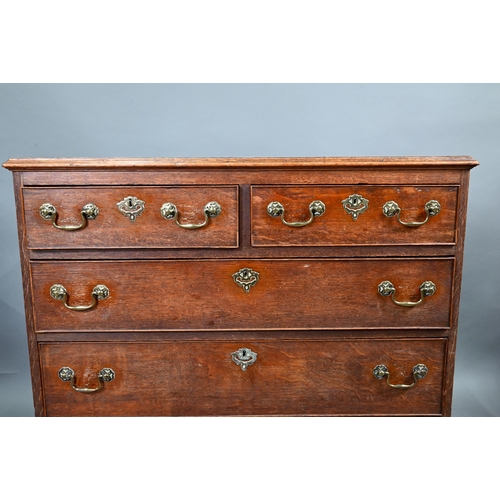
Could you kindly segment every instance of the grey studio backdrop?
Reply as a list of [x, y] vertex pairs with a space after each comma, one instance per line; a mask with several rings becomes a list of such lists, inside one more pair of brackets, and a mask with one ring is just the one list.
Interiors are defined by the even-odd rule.
[[[18, 157], [163, 157], [288, 156], [471, 155], [482, 163], [471, 172], [469, 204], [454, 391], [453, 416], [500, 416], [500, 168], [500, 84], [133, 84], [1, 84], [0, 89], [0, 162]], [[1, 217], [0, 224], [0, 416], [33, 416], [33, 412], [16, 221], [11, 173], [2, 168], [0, 174]]]

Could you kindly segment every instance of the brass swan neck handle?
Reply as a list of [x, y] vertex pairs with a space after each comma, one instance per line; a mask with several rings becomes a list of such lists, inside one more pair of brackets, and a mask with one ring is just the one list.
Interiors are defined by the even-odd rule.
[[418, 364], [413, 367], [412, 372], [414, 382], [410, 384], [394, 384], [390, 383], [390, 373], [386, 365], [381, 364], [376, 366], [373, 370], [373, 374], [375, 378], [380, 379], [386, 378], [387, 385], [393, 388], [398, 389], [409, 389], [413, 387], [417, 384], [417, 381], [425, 377], [428, 372], [428, 368], [423, 364]]
[[392, 282], [388, 281], [382, 281], [378, 286], [378, 291], [381, 296], [391, 296], [392, 302], [398, 306], [407, 307], [414, 307], [421, 304], [425, 297], [433, 296], [436, 291], [436, 285], [431, 281], [426, 281], [421, 284], [420, 288], [420, 298], [417, 302], [401, 301], [397, 301], [395, 298], [396, 289]]
[[425, 220], [421, 221], [411, 221], [409, 222], [400, 220], [401, 210], [398, 204], [394, 201], [389, 201], [384, 204], [383, 209], [383, 213], [386, 217], [390, 218], [396, 216], [399, 223], [405, 226], [410, 227], [418, 227], [428, 222], [429, 218], [437, 215], [441, 211], [441, 207], [440, 203], [436, 200], [430, 200], [425, 204], [424, 208], [426, 215]]
[[99, 371], [98, 376], [98, 386], [93, 388], [81, 387], [76, 387], [76, 378], [75, 373], [73, 369], [69, 367], [63, 367], [58, 371], [58, 375], [61, 380], [65, 382], [70, 382], [71, 388], [76, 391], [82, 393], [88, 394], [93, 393], [100, 391], [104, 387], [104, 383], [114, 380], [115, 376], [115, 372], [110, 368], [104, 368]]
[[274, 217], [281, 217], [281, 221], [286, 225], [292, 227], [303, 227], [308, 225], [312, 223], [315, 217], [319, 217], [323, 215], [326, 211], [326, 207], [324, 203], [319, 200], [315, 200], [309, 204], [310, 218], [306, 221], [289, 222], [285, 220], [285, 209], [283, 205], [279, 202], [273, 201], [268, 205], [267, 210], [269, 216]]
[[71, 310], [76, 311], [86, 311], [95, 308], [97, 304], [98, 300], [103, 300], [109, 297], [109, 289], [104, 285], [96, 285], [91, 293], [91, 297], [92, 301], [90, 305], [82, 306], [74, 306], [68, 304], [69, 295], [66, 289], [63, 285], [59, 284], [54, 284], [50, 289], [50, 294], [53, 299], [63, 301], [65, 307]]
[[81, 223], [75, 226], [64, 226], [58, 225], [57, 220], [58, 217], [57, 210], [51, 203], [44, 203], [39, 208], [39, 212], [41, 217], [46, 220], [51, 220], [53, 226], [57, 229], [67, 231], [74, 231], [82, 229], [86, 227], [89, 220], [93, 220], [99, 215], [99, 208], [95, 205], [91, 203], [84, 205], [80, 211]]
[[179, 211], [174, 203], [168, 202], [163, 204], [160, 210], [162, 217], [168, 220], [173, 219], [178, 226], [185, 229], [198, 229], [206, 226], [211, 218], [217, 217], [222, 213], [222, 209], [219, 203], [213, 201], [206, 204], [203, 210], [205, 218], [202, 223], [179, 223]]

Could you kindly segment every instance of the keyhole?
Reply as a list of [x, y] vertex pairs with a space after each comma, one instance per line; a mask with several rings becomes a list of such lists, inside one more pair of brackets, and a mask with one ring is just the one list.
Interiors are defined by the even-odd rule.
[[246, 357], [247, 353], [246, 354], [246, 350], [242, 350], [242, 356], [245, 357]]
[[128, 206], [131, 208], [133, 208], [132, 200], [133, 199], [129, 197], [128, 200]]

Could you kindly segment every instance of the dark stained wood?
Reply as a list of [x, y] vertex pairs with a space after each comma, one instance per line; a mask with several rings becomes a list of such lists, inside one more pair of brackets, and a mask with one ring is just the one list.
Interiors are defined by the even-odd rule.
[[454, 273], [455, 275], [455, 285], [452, 289], [451, 318], [452, 330], [448, 344], [447, 359], [445, 374], [445, 382], [443, 394], [443, 411], [445, 416], [451, 416], [452, 408], [452, 398], [457, 340], [457, 333], [459, 314], [460, 296], [462, 277], [466, 223], [467, 206], [468, 202], [469, 172], [466, 171], [462, 173], [462, 180], [459, 193], [457, 220], [457, 234], [456, 257]]
[[269, 340], [270, 336], [274, 340], [336, 340], [359, 339], [397, 339], [422, 338], [423, 334], [427, 338], [443, 338], [449, 336], [449, 329], [428, 329], [424, 331], [420, 329], [354, 329], [352, 330], [276, 330], [270, 335], [269, 331], [256, 330], [220, 331], [171, 331], [167, 332], [161, 331], [127, 331], [111, 332], [107, 331], [75, 332], [61, 332], [37, 333], [37, 341], [42, 342], [102, 342], [104, 338], [106, 342], [114, 343], [135, 342], [154, 342], [170, 340], [196, 341], [200, 340], [221, 341], [237, 341], [242, 338], [250, 340]]
[[469, 169], [479, 164], [476, 160], [469, 156], [432, 156], [427, 157], [336, 157], [268, 158], [152, 158], [37, 158], [11, 159], [2, 165], [9, 170], [41, 170], [46, 169], [70, 171], [75, 170], [115, 170], [136, 168], [140, 170], [170, 168], [237, 169], [257, 169], [261, 168], [280, 169], [297, 169], [301, 170], [343, 168], [370, 167], [396, 168], [414, 166], [421, 168], [460, 168]]
[[[14, 175], [35, 415], [451, 415], [452, 395], [469, 173], [479, 162], [468, 156], [448, 157], [264, 158], [154, 158], [12, 159], [4, 164]], [[327, 213], [307, 227], [295, 230], [266, 215], [267, 196], [281, 195], [291, 220], [307, 217], [311, 192], [314, 198], [326, 197]], [[159, 207], [168, 200], [179, 206], [182, 222], [197, 223], [207, 201], [220, 201], [224, 212], [203, 230], [187, 231], [160, 217]], [[93, 201], [102, 213], [83, 230], [70, 233], [57, 230], [37, 214], [39, 205], [48, 201], [58, 208], [61, 224], [78, 224], [81, 205]], [[60, 366], [73, 366], [80, 384], [95, 386], [97, 372], [106, 365], [116, 368], [117, 379], [93, 395], [78, 394], [56, 376]], [[101, 282], [109, 286], [112, 295], [89, 312], [72, 312], [48, 295], [51, 284], [62, 283], [69, 291], [71, 304], [89, 304], [92, 287]], [[386, 196], [401, 205], [403, 220], [422, 220], [427, 199], [439, 199], [443, 211], [419, 229], [406, 228], [381, 215]], [[415, 308], [401, 308], [376, 292], [379, 281], [393, 281], [400, 301], [417, 301], [422, 280], [433, 280], [438, 292]], [[381, 362], [389, 367], [394, 383], [410, 383], [412, 366], [424, 362], [430, 374], [409, 391], [394, 390], [372, 376], [373, 367]], [[130, 194], [146, 201], [146, 210], [133, 225], [116, 209], [116, 203]], [[355, 222], [344, 211], [340, 201], [355, 192], [369, 198], [369, 209]], [[260, 272], [260, 282], [247, 294], [232, 281], [232, 274], [245, 266]], [[245, 346], [259, 353], [258, 362], [244, 373], [231, 361], [230, 352]], [[175, 193], [181, 198], [164, 199], [162, 195]]]
[[245, 185], [260, 184], [275, 184], [279, 185], [290, 184], [322, 184], [343, 185], [347, 184], [392, 185], [455, 185], [460, 183], [460, 170], [408, 168], [404, 168], [388, 170], [363, 167], [354, 171], [346, 168], [336, 170], [280, 170], [253, 169], [243, 170], [188, 170], [174, 169], [137, 171], [139, 170], [94, 171], [88, 172], [83, 170], [73, 171], [58, 171], [48, 170], [23, 172], [24, 186], [121, 186], [125, 185], [132, 186], [226, 185], [233, 184]]
[[[446, 339], [425, 339], [400, 341], [386, 340], [255, 342], [242, 339], [237, 342], [174, 342], [121, 344], [97, 343], [85, 344], [79, 343], [41, 344], [41, 354], [46, 391], [45, 397], [48, 416], [59, 416], [222, 415], [355, 415], [370, 413], [376, 415], [438, 415], [442, 414], [441, 399]], [[78, 393], [58, 378], [58, 370], [66, 365], [75, 371], [77, 387], [97, 387], [97, 372], [105, 367], [114, 369], [116, 377], [99, 392], [88, 394]], [[373, 377], [373, 367], [384, 363], [390, 371], [392, 384], [409, 384], [413, 383], [412, 368], [419, 363], [425, 364], [430, 372], [411, 389], [401, 390], [388, 387], [385, 381]], [[257, 361], [244, 372], [231, 360], [231, 354], [243, 346], [257, 353]]]
[[[451, 324], [449, 316], [454, 259], [357, 259], [321, 260], [313, 259], [240, 261], [218, 259], [198, 261], [126, 261], [104, 262], [94, 261], [78, 262], [32, 262], [33, 288], [37, 331], [128, 331], [132, 325], [135, 330], [246, 330], [388, 328], [447, 328]], [[68, 291], [71, 305], [90, 305], [91, 290], [98, 284], [105, 284], [110, 289], [110, 297], [99, 302], [94, 310], [81, 312], [69, 310], [50, 296], [50, 286], [61, 283]], [[392, 304], [391, 298], [378, 295], [378, 284], [389, 279], [397, 289], [396, 299], [400, 301], [417, 301], [420, 297], [419, 287], [424, 281], [431, 280], [436, 284], [437, 292], [413, 309]], [[232, 275], [247, 266], [260, 274], [259, 282], [247, 293], [233, 281]]]
[[[430, 244], [393, 246], [348, 246], [326, 247], [286, 247], [282, 246], [270, 247], [250, 247], [250, 232], [244, 232], [240, 229], [240, 247], [228, 249], [217, 248], [189, 249], [100, 249], [99, 254], [99, 260], [114, 260], [126, 258], [130, 260], [157, 260], [186, 258], [199, 260], [204, 259], [231, 258], [236, 259], [285, 258], [289, 259], [306, 257], [311, 258], [397, 257], [439, 257], [454, 256], [455, 246], [450, 244], [444, 245], [434, 245]], [[32, 260], [94, 260], [96, 251], [92, 249], [82, 250], [76, 249], [60, 250], [46, 250], [29, 250], [28, 254]]]
[[27, 238], [25, 225], [23, 224], [24, 218], [24, 210], [22, 186], [22, 174], [18, 172], [13, 172], [13, 178], [18, 226], [18, 230], [20, 253], [20, 260], [23, 285], [27, 336], [30, 360], [30, 365], [35, 416], [45, 416], [45, 410], [43, 404], [43, 388], [42, 384], [38, 351], [37, 341], [35, 333], [33, 307], [33, 299], [31, 291], [31, 272], [30, 261], [27, 248]]
[[[132, 188], [125, 186], [110, 189], [81, 187], [73, 189], [55, 188], [28, 188], [24, 190], [25, 214], [29, 248], [36, 249], [140, 248], [163, 247], [168, 248], [201, 247], [238, 247], [238, 186], [224, 187], [199, 186], [195, 187]], [[85, 228], [69, 232], [54, 228], [50, 220], [43, 219], [39, 213], [39, 207], [44, 203], [49, 203], [56, 207], [58, 215], [57, 223], [62, 226], [81, 224], [80, 212], [83, 206], [89, 203], [93, 203], [99, 207], [99, 214], [94, 220], [90, 220]], [[187, 229], [178, 227], [174, 220], [167, 220], [161, 216], [160, 209], [164, 203], [171, 202], [178, 208], [180, 224], [201, 224], [205, 218], [203, 210], [206, 204], [216, 200], [221, 206], [222, 210], [219, 216], [211, 218], [206, 226], [198, 229]], [[128, 196], [134, 196], [145, 202], [145, 209], [133, 222], [119, 211], [116, 204]]]
[[[455, 235], [457, 195], [458, 187], [430, 186], [406, 187], [366, 186], [300, 186], [252, 186], [252, 245], [257, 246], [275, 245], [282, 246], [316, 246], [339, 245], [344, 246], [387, 245], [409, 245], [454, 243]], [[273, 218], [267, 212], [267, 206], [275, 200], [285, 207], [285, 221], [290, 222], [302, 222], [310, 219], [309, 204], [315, 200], [321, 200], [326, 206], [325, 214], [315, 218], [310, 225], [298, 228], [286, 226], [279, 217]], [[405, 222], [423, 221], [426, 217], [425, 204], [431, 200], [438, 200], [441, 206], [440, 213], [430, 218], [424, 225], [416, 227], [408, 227], [399, 223], [395, 217], [389, 218], [383, 214], [383, 205], [389, 201], [395, 201], [401, 207], [401, 220]], [[368, 200], [368, 209], [355, 220], [345, 211], [342, 202], [353, 194], [359, 194]]]

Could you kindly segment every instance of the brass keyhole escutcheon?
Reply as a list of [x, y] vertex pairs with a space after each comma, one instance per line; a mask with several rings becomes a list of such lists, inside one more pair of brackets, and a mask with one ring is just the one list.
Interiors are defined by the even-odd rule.
[[134, 196], [128, 196], [116, 204], [120, 213], [128, 217], [131, 222], [135, 222], [136, 219], [141, 215], [145, 208], [145, 202], [141, 200]]
[[368, 209], [369, 200], [365, 198], [358, 194], [352, 194], [347, 198], [342, 201], [342, 204], [346, 213], [350, 215], [355, 222], [358, 218], [362, 214]]
[[255, 286], [259, 280], [260, 276], [258, 272], [253, 270], [250, 268], [242, 268], [237, 272], [232, 275], [234, 282], [239, 286], [243, 288], [246, 293], [250, 292], [251, 287]]
[[257, 359], [257, 353], [253, 352], [250, 348], [241, 348], [231, 354], [234, 363], [241, 367], [242, 371], [246, 371], [248, 367], [255, 363]]

